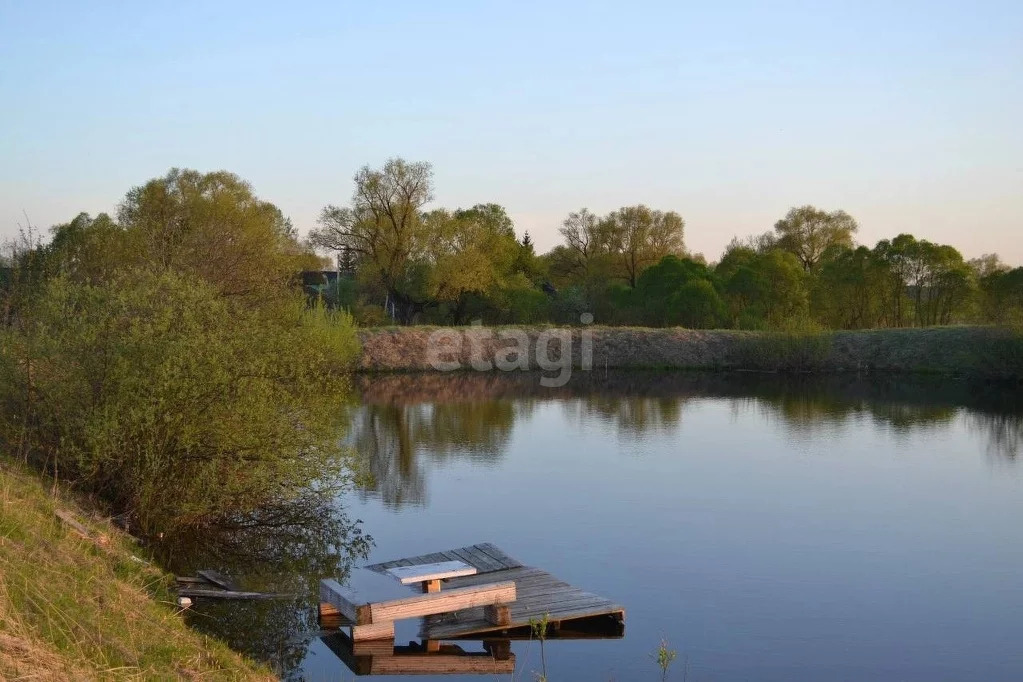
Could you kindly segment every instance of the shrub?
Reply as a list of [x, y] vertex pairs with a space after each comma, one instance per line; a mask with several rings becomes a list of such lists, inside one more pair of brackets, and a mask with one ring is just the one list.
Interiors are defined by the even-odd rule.
[[307, 311], [300, 295], [282, 297], [258, 309], [219, 294], [214, 285], [176, 273], [133, 272], [99, 285], [76, 283], [60, 277], [48, 281], [14, 328], [5, 330], [0, 358], [0, 435], [10, 451], [109, 500], [118, 510], [134, 512], [144, 532], [153, 532], [243, 513], [302, 494], [310, 481], [338, 481], [345, 475], [338, 407], [346, 390], [345, 363], [355, 358], [357, 343], [350, 317], [318, 308]]

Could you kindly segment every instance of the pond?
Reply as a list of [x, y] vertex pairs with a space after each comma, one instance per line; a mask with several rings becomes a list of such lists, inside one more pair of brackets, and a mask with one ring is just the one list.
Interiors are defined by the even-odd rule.
[[[356, 518], [372, 539], [368, 560], [380, 561], [491, 541], [519, 560], [626, 606], [624, 638], [548, 641], [544, 649], [549, 680], [660, 680], [655, 652], [662, 639], [677, 653], [669, 680], [1023, 680], [1023, 474], [1018, 457], [1023, 447], [1023, 400], [1018, 391], [946, 379], [892, 376], [790, 377], [744, 374], [594, 372], [558, 388], [543, 388], [532, 374], [391, 375], [361, 378], [363, 402], [352, 410], [351, 439], [368, 474], [359, 491], [339, 501], [326, 538], [301, 540], [301, 548], [354, 541], [358, 546], [337, 565], [361, 560]], [[352, 679], [352, 673], [312, 630], [306, 602], [203, 607], [191, 616], [195, 625], [227, 637], [232, 644], [274, 661], [286, 675], [313, 680]], [[518, 680], [533, 680], [543, 666], [537, 642], [513, 642]], [[275, 569], [303, 572], [312, 586], [325, 564], [291, 558]]]

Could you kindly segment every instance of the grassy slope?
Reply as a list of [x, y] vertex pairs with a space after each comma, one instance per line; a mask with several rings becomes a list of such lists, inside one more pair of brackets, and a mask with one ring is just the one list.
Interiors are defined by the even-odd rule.
[[[259, 680], [273, 679], [270, 673], [218, 643], [187, 628], [176, 613], [168, 589], [171, 577], [149, 564], [134, 559], [143, 553], [130, 537], [107, 523], [92, 519], [70, 499], [54, 499], [39, 478], [0, 456], [0, 680], [136, 679]], [[101, 545], [83, 538], [54, 516], [57, 509], [69, 510], [97, 536], [107, 539]]]

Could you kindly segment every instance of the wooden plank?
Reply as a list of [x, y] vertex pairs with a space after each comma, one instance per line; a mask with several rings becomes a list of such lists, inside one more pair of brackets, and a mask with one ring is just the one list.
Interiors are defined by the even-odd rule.
[[320, 600], [335, 607], [344, 618], [355, 624], [369, 624], [370, 620], [370, 614], [367, 605], [354, 602], [350, 600], [345, 589], [338, 581], [329, 578], [320, 580]]
[[181, 587], [176, 591], [179, 596], [212, 598], [221, 599], [240, 599], [261, 600], [284, 599], [295, 598], [295, 594], [264, 593], [258, 592], [232, 591], [217, 589], [210, 589], [187, 587]]
[[516, 590], [514, 582], [503, 582], [494, 584], [452, 589], [432, 594], [420, 595], [392, 601], [370, 603], [371, 622], [376, 623], [436, 614], [498, 603], [507, 603], [514, 602], [516, 598]]
[[496, 560], [501, 563], [504, 568], [511, 569], [524, 566], [518, 561], [509, 556], [501, 550], [491, 543], [482, 543], [476, 546], [482, 551]]
[[503, 570], [507, 568], [502, 562], [496, 559], [486, 552], [481, 545], [473, 545], [467, 549], [471, 556], [475, 557], [480, 563], [488, 566], [490, 571], [494, 571]]
[[382, 640], [387, 639], [393, 642], [394, 634], [394, 622], [392, 621], [377, 623], [352, 625], [350, 629], [352, 640], [357, 642], [363, 640]]
[[386, 569], [387, 573], [393, 576], [405, 585], [421, 582], [473, 575], [477, 574], [477, 569], [461, 561], [447, 561], [435, 563], [396, 567]]
[[203, 578], [199, 577], [194, 577], [176, 576], [175, 581], [182, 584], [189, 584], [210, 585], [211, 583], [207, 580]]
[[624, 620], [624, 609], [605, 600], [595, 600], [589, 597], [567, 601], [550, 603], [539, 602], [530, 605], [526, 610], [522, 610], [517, 602], [509, 605], [511, 623], [497, 628], [487, 619], [484, 609], [473, 609], [458, 613], [455, 618], [425, 618], [421, 628], [420, 636], [428, 638], [442, 639], [496, 631], [509, 628], [528, 628], [532, 619], [541, 620], [546, 614], [550, 622], [568, 621], [609, 615]]
[[514, 569], [510, 569], [455, 578], [451, 579], [448, 583], [450, 587], [458, 587], [497, 581], [513, 580], [517, 582], [539, 579], [556, 580], [553, 576], [539, 569], [528, 567], [522, 567]]
[[456, 549], [376, 563], [364, 567], [375, 572], [383, 572], [390, 568], [398, 566], [405, 566], [455, 560], [462, 561], [481, 570], [493, 571], [505, 568], [517, 568], [523, 565], [508, 556], [491, 543], [485, 543]]
[[484, 573], [497, 571], [503, 568], [501, 564], [484, 553], [471, 546], [452, 550], [452, 553], [458, 556], [467, 563], [478, 568], [480, 573]]
[[57, 510], [54, 512], [56, 517], [62, 521], [72, 529], [79, 535], [85, 539], [89, 540], [93, 540], [91, 533], [84, 525], [77, 521], [72, 513], [66, 510]]
[[234, 591], [238, 591], [238, 585], [232, 580], [220, 573], [212, 570], [197, 570], [197, 575], [226, 590]]

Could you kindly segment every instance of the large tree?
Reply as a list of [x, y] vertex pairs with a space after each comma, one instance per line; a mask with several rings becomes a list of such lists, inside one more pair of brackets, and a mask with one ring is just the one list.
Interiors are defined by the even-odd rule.
[[433, 199], [432, 166], [425, 162], [408, 162], [398, 157], [387, 161], [380, 170], [365, 166], [354, 176], [355, 190], [349, 206], [328, 205], [320, 215], [320, 228], [311, 232], [310, 241], [318, 247], [340, 252], [346, 249], [357, 254], [363, 266], [371, 271], [369, 275], [385, 288], [397, 318], [410, 323], [429, 302], [424, 295], [424, 280], [417, 274], [431, 244], [431, 230], [424, 220], [423, 207]]
[[814, 269], [825, 252], [830, 248], [838, 246], [853, 247], [852, 235], [859, 229], [856, 221], [848, 214], [840, 209], [830, 213], [809, 205], [790, 209], [786, 216], [775, 224], [775, 230], [778, 236], [778, 246], [796, 255], [806, 271]]
[[[297, 273], [316, 258], [299, 246], [291, 223], [276, 206], [255, 196], [250, 185], [235, 175], [224, 171], [203, 174], [194, 170], [172, 169], [168, 174], [129, 191], [118, 211], [119, 226], [130, 235], [136, 265], [191, 274], [214, 285], [223, 295], [265, 299], [270, 292], [283, 290]], [[98, 219], [90, 228], [97, 230], [102, 222]]]
[[730, 311], [734, 325], [743, 328], [776, 328], [801, 321], [807, 313], [808, 303], [807, 275], [794, 255], [780, 249], [759, 253], [748, 247], [735, 246], [724, 255], [714, 272], [723, 289]]
[[901, 326], [914, 323], [919, 326], [927, 326], [950, 323], [968, 299], [974, 285], [974, 273], [954, 247], [917, 239], [910, 234], [901, 234], [893, 239], [879, 241], [873, 251], [878, 264], [884, 268], [885, 284], [882, 302], [884, 315], [888, 326]]
[[573, 274], [584, 280], [595, 271], [596, 267], [608, 254], [607, 234], [603, 227], [601, 219], [586, 208], [582, 208], [577, 212], [573, 212], [562, 222], [562, 226], [559, 230], [565, 241], [565, 248], [556, 258], [558, 270], [564, 270], [566, 274]]
[[515, 235], [512, 222], [502, 207], [496, 204], [481, 204], [468, 209], [460, 209], [453, 212], [442, 209], [433, 210], [425, 216], [424, 223], [433, 236], [427, 253], [430, 267], [427, 279], [429, 295], [439, 303], [447, 304], [452, 321], [456, 324], [464, 323], [471, 296], [480, 297], [492, 294], [506, 285], [513, 271], [521, 247]]
[[886, 270], [868, 247], [861, 246], [855, 249], [843, 248], [824, 260], [818, 270], [812, 294], [812, 304], [817, 319], [827, 327], [849, 329], [877, 327], [882, 318], [882, 303], [884, 299]]
[[651, 209], [644, 205], [623, 207], [601, 220], [601, 233], [605, 235], [607, 247], [618, 266], [623, 279], [634, 289], [641, 271], [668, 255], [684, 255], [684, 221], [680, 215], [672, 211], [664, 212]]

